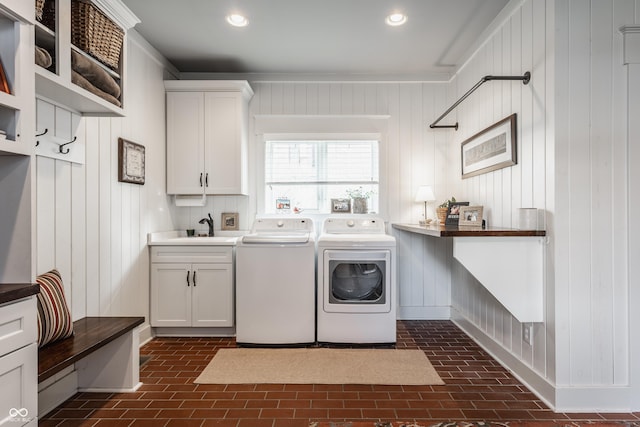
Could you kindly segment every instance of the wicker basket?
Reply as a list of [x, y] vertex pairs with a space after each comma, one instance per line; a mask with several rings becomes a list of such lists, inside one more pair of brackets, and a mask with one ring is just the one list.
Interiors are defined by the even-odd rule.
[[38, 21], [42, 21], [45, 0], [36, 0], [35, 3], [35, 16]]
[[[43, 6], [43, 10], [42, 15], [40, 19], [41, 23], [55, 33], [56, 29], [56, 0], [42, 0]], [[36, 3], [36, 15], [37, 13], [37, 9], [38, 5]]]
[[79, 48], [113, 69], [117, 71], [123, 42], [124, 32], [95, 6], [91, 2], [83, 0], [72, 0], [71, 33], [72, 43]]

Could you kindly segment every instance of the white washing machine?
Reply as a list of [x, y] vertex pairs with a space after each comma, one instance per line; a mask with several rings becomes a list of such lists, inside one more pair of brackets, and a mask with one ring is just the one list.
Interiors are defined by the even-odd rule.
[[259, 218], [254, 221], [252, 232], [238, 239], [236, 250], [236, 340], [239, 345], [305, 345], [315, 343], [315, 233], [312, 220], [307, 218]]
[[317, 242], [318, 263], [317, 330], [317, 339], [318, 343], [392, 344], [396, 342], [396, 242], [394, 237], [386, 234], [383, 219], [376, 217], [353, 217], [326, 218]]

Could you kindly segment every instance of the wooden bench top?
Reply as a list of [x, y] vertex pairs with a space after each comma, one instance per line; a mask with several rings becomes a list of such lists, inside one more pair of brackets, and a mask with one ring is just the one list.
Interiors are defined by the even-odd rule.
[[50, 344], [39, 349], [38, 354], [38, 382], [41, 382], [107, 344], [145, 322], [143, 317], [85, 317], [74, 322], [74, 336]]

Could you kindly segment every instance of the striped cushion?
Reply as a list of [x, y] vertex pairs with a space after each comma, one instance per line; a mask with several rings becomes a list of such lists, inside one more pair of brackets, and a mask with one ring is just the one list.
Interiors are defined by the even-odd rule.
[[60, 273], [54, 269], [37, 277], [36, 280], [40, 287], [40, 292], [37, 297], [38, 303], [38, 345], [41, 347], [51, 342], [69, 337], [73, 334], [73, 324], [69, 308], [66, 302], [62, 280]]

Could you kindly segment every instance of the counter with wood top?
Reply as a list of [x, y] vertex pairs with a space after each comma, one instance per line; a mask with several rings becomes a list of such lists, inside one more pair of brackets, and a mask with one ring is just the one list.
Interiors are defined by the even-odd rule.
[[545, 259], [545, 247], [547, 243], [546, 230], [523, 230], [495, 227], [484, 228], [478, 227], [465, 227], [433, 225], [403, 224], [392, 224], [393, 229], [414, 234], [439, 238], [444, 237], [453, 239], [453, 257], [458, 261], [521, 322], [544, 322], [543, 298]]
[[415, 224], [401, 224], [395, 223], [391, 226], [396, 229], [433, 237], [542, 237], [546, 236], [546, 230], [523, 230], [500, 227], [489, 227], [485, 228], [475, 227], [469, 227], [447, 226], [436, 224], [421, 225]]

